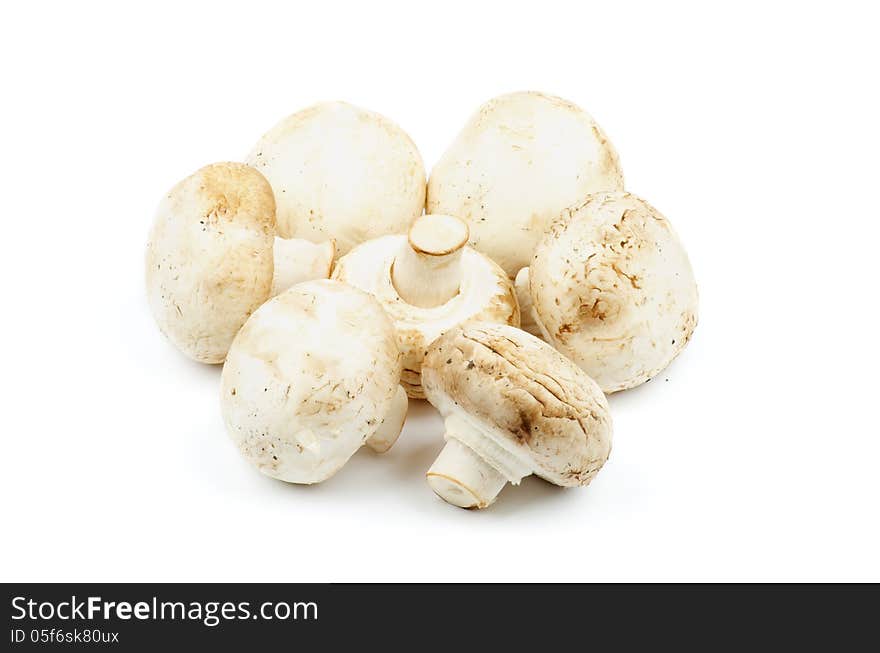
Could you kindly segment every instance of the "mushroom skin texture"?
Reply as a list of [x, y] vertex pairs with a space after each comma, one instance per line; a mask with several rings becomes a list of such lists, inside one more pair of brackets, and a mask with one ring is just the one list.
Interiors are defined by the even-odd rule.
[[503, 270], [487, 257], [466, 246], [467, 228], [462, 222], [450, 216], [423, 216], [413, 224], [408, 235], [391, 235], [365, 242], [337, 261], [332, 278], [353, 285], [375, 296], [394, 322], [403, 359], [402, 384], [410, 398], [424, 398], [421, 382], [422, 361], [431, 342], [453, 327], [470, 319], [519, 326], [520, 315], [513, 287]]
[[401, 356], [396, 345], [393, 325], [376, 300], [364, 292], [335, 281], [317, 280], [300, 283], [262, 305], [249, 319], [234, 340], [223, 369], [221, 381], [221, 405], [226, 428], [242, 455], [264, 474], [287, 482], [306, 484], [318, 483], [335, 474], [364, 443], [381, 452], [389, 448], [400, 433], [408, 404], [400, 384]]
[[274, 297], [292, 286], [304, 281], [329, 278], [332, 270], [332, 266], [335, 255], [335, 241], [331, 239], [318, 244], [299, 238], [288, 239], [276, 237], [274, 243], [274, 271], [272, 287], [270, 296]]
[[518, 304], [520, 308], [521, 318], [521, 328], [529, 333], [538, 337], [543, 337], [540, 326], [536, 318], [529, 287], [530, 281], [529, 268], [521, 268], [514, 281], [514, 285]]
[[173, 187], [159, 205], [146, 247], [145, 278], [148, 302], [160, 330], [187, 356], [203, 363], [222, 363], [236, 334], [250, 314], [269, 297], [273, 279], [273, 244], [275, 228], [275, 205], [271, 186], [257, 170], [240, 163], [217, 163], [202, 168]]
[[517, 486], [523, 477], [534, 474], [556, 485], [569, 487], [588, 485], [611, 453], [612, 424], [607, 401], [600, 388], [586, 373], [546, 343], [521, 330], [505, 325], [471, 322], [452, 329], [432, 344], [423, 364], [423, 386], [428, 400], [444, 416], [446, 445], [426, 475], [429, 485], [443, 500], [462, 508], [483, 508], [491, 504], [507, 482]]
[[278, 235], [284, 238], [301, 238], [318, 243], [334, 238], [338, 255], [342, 255], [363, 241], [383, 235], [406, 232], [413, 220], [421, 214], [425, 203], [426, 177], [422, 159], [414, 143], [402, 129], [384, 116], [343, 102], [329, 102], [315, 105], [285, 118], [263, 136], [247, 158], [247, 162], [264, 174], [273, 188], [277, 207]]
[[534, 318], [546, 340], [590, 375], [607, 394], [641, 385], [659, 373], [680, 353], [691, 337], [698, 320], [698, 290], [687, 254], [669, 222], [651, 205], [628, 192], [594, 194], [579, 205], [565, 212], [552, 226], [536, 249], [528, 274], [520, 277], [520, 295], [523, 283], [528, 284]]
[[562, 210], [575, 204], [589, 193], [623, 189], [623, 176], [616, 151], [596, 122], [579, 107], [561, 98], [534, 92], [519, 92], [498, 97], [487, 102], [472, 116], [456, 139], [432, 170], [427, 189], [427, 212], [451, 214], [464, 219], [470, 228], [470, 246], [494, 259], [512, 279], [528, 262], [535, 247], [549, 224]]

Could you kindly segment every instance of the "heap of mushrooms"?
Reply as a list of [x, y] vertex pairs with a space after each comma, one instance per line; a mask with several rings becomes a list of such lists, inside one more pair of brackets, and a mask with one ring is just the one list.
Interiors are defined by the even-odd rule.
[[310, 484], [328, 480], [364, 445], [378, 454], [389, 450], [403, 430], [409, 399], [426, 399], [443, 415], [445, 442], [427, 473], [428, 486], [447, 503], [467, 509], [491, 506], [503, 488], [533, 474], [563, 488], [588, 485], [609, 458], [613, 427], [605, 395], [643, 384], [668, 366], [690, 340], [697, 322], [698, 294], [688, 255], [670, 223], [646, 201], [625, 191], [617, 152], [596, 122], [579, 107], [558, 97], [526, 91], [497, 97], [479, 107], [427, 178], [419, 152], [407, 134], [388, 118], [343, 102], [321, 103], [291, 115], [262, 136], [244, 163], [218, 163], [204, 167], [174, 186], [158, 206], [147, 246], [145, 279], [149, 306], [162, 333], [189, 358], [206, 363], [221, 363], [221, 409], [227, 432], [242, 456], [264, 474], [289, 483]]

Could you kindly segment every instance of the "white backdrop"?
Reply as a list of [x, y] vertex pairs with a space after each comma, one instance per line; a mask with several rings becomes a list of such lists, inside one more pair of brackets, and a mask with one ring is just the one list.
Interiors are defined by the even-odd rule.
[[[580, 3], [346, 3], [156, 3], [17, 3], [0, 20], [3, 316], [0, 580], [397, 580], [880, 580], [877, 271], [880, 153], [876, 18], [868, 3], [737, 3], [724, 10], [707, 3]], [[362, 450], [338, 475], [319, 487], [297, 487], [266, 479], [242, 461], [224, 433], [218, 406], [219, 369], [190, 363], [161, 338], [146, 308], [142, 275], [143, 248], [155, 205], [172, 184], [208, 162], [242, 158], [260, 135], [281, 117], [321, 99], [344, 99], [390, 116], [414, 137], [429, 169], [473, 110], [493, 95], [526, 88], [556, 94], [580, 104], [597, 119], [619, 150], [629, 189], [649, 200], [672, 221], [688, 248], [701, 291], [701, 318], [694, 339], [677, 362], [648, 385], [610, 398], [616, 427], [612, 458], [588, 489], [562, 490], [533, 479], [504, 490], [495, 507], [477, 513], [454, 509], [433, 496], [422, 476], [441, 446], [440, 422], [428, 404], [416, 404], [397, 448], [381, 457]]]

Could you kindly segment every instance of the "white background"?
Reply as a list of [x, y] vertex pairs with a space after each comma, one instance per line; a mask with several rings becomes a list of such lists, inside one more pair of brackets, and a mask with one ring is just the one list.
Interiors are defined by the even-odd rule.
[[[880, 237], [880, 152], [877, 19], [867, 3], [693, 3], [587, 3], [375, 2], [159, 3], [15, 3], [0, 19], [2, 174], [2, 411], [0, 580], [262, 580], [267, 581], [422, 580], [880, 580], [880, 454], [877, 290]], [[681, 358], [647, 386], [610, 398], [616, 427], [612, 458], [590, 487], [564, 491], [534, 479], [504, 490], [495, 507], [477, 513], [455, 509], [434, 497], [422, 478], [441, 444], [440, 422], [427, 404], [416, 404], [398, 446], [382, 458], [363, 450], [339, 474], [319, 487], [293, 487], [263, 477], [242, 460], [224, 433], [218, 406], [219, 369], [190, 363], [163, 340], [150, 318], [143, 293], [142, 253], [154, 207], [169, 187], [205, 163], [242, 158], [261, 134], [283, 116], [321, 99], [344, 99], [394, 118], [416, 140], [429, 169], [476, 106], [497, 94], [526, 88], [557, 94], [579, 103], [599, 121], [620, 152], [628, 188], [649, 200], [673, 222], [689, 250], [701, 291], [701, 324]]]

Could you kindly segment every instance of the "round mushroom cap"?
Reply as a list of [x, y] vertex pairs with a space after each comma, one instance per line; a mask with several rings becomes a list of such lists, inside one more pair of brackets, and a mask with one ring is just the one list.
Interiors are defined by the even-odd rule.
[[354, 246], [370, 238], [393, 233], [403, 233], [424, 208], [426, 185], [424, 165], [415, 144], [399, 126], [381, 115], [341, 102], [330, 102], [316, 105], [289, 116], [264, 135], [246, 160], [266, 176], [275, 192], [279, 236], [286, 238], [302, 238], [315, 242], [335, 238], [338, 254], [345, 254]]
[[146, 251], [145, 276], [148, 302], [159, 328], [184, 354], [200, 362], [221, 364], [235, 335], [251, 313], [269, 297], [273, 279], [273, 249], [275, 225], [275, 207], [272, 190], [265, 178], [253, 168], [240, 163], [218, 163], [204, 167], [175, 186], [159, 205], [150, 234]]
[[607, 459], [611, 449], [612, 424], [607, 401], [597, 384], [582, 370], [543, 341], [519, 329], [505, 325], [471, 322], [452, 329], [432, 344], [424, 361], [422, 376], [426, 396], [445, 418], [451, 415], [462, 417], [489, 438], [489, 443], [465, 443], [483, 456], [489, 452], [496, 465], [503, 456], [505, 467], [521, 470], [515, 475], [524, 476], [530, 472], [560, 486], [587, 485]]
[[634, 387], [648, 380], [665, 368], [686, 345], [697, 323], [698, 297], [697, 287], [686, 252], [669, 222], [647, 202], [629, 193], [597, 193], [562, 216], [553, 226], [537, 248], [530, 269], [530, 295], [543, 335], [552, 344], [581, 367], [608, 393]]
[[427, 190], [427, 212], [454, 215], [468, 222], [471, 246], [492, 258], [512, 278], [525, 266], [547, 226], [562, 210], [575, 204], [591, 192], [623, 189], [623, 177], [616, 151], [595, 121], [579, 107], [560, 98], [533, 92], [520, 92], [501, 96], [487, 102], [474, 114], [431, 172]]
[[374, 295], [394, 322], [400, 350], [403, 356], [403, 368], [401, 383], [410, 398], [424, 398], [421, 383], [421, 367], [428, 345], [450, 328], [465, 321], [474, 320], [519, 325], [520, 316], [514, 290], [504, 271], [487, 257], [468, 247], [463, 248], [461, 255], [462, 275], [458, 293], [448, 301], [436, 307], [419, 307], [402, 300], [392, 280], [392, 267], [398, 253], [408, 241], [407, 235], [393, 235], [370, 240], [360, 245], [338, 261], [334, 269], [332, 278], [350, 284]]
[[319, 482], [333, 475], [377, 430], [391, 407], [400, 380], [401, 359], [395, 340], [393, 325], [376, 300], [364, 292], [333, 280], [318, 280], [298, 284], [264, 304], [249, 319], [232, 344], [222, 373], [221, 404], [227, 431], [243, 455], [264, 474], [284, 481], [309, 484]]

